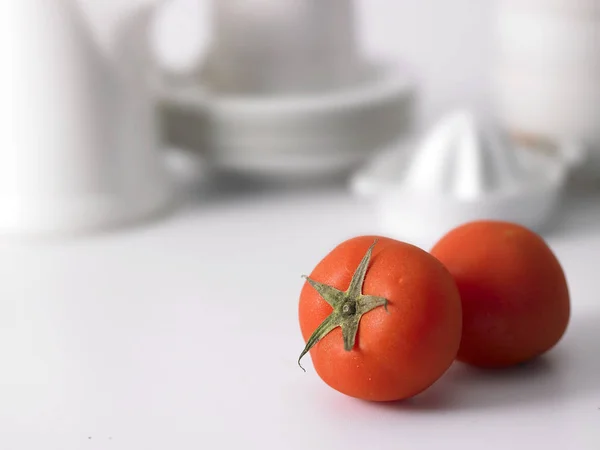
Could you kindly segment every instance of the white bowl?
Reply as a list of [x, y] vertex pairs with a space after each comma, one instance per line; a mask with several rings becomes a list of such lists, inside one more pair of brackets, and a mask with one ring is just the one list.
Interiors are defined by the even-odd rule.
[[[348, 88], [321, 94], [276, 97], [228, 96], [209, 92], [199, 84], [172, 86], [164, 82], [159, 89], [167, 126], [167, 136], [175, 137], [179, 144], [186, 141], [194, 144], [196, 149], [207, 154], [217, 167], [245, 174], [281, 178], [293, 177], [307, 178], [337, 175], [350, 170], [374, 152], [388, 145], [406, 132], [411, 126], [415, 92], [413, 83], [404, 70], [391, 66], [373, 65], [362, 83], [353, 88]], [[187, 116], [187, 125], [168, 118]]]

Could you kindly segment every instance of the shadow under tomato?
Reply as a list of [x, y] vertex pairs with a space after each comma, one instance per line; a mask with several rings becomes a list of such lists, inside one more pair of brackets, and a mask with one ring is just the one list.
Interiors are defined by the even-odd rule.
[[560, 368], [560, 359], [554, 355], [544, 355], [527, 363], [504, 369], [482, 369], [458, 363], [454, 367], [447, 376], [446, 383], [446, 388], [456, 392], [456, 401], [454, 406], [458, 408], [496, 408], [522, 406], [534, 403], [545, 402], [564, 394], [565, 378], [563, 372]]
[[547, 354], [521, 365], [503, 369], [481, 369], [456, 362], [444, 376], [430, 388], [414, 398], [398, 402], [373, 404], [372, 407], [408, 412], [437, 412], [447, 410], [521, 408], [533, 407], [545, 404], [558, 404], [578, 398], [587, 398], [591, 395], [600, 396], [600, 320], [600, 313], [584, 315], [574, 318], [566, 335], [556, 348]]
[[449, 409], [453, 409], [456, 405], [455, 390], [446, 387], [447, 381], [446, 375], [429, 388], [417, 396], [401, 401], [379, 402], [373, 402], [363, 401], [364, 405], [369, 407], [409, 412], [421, 411], [422, 412], [434, 412]]
[[422, 412], [433, 411], [438, 411], [452, 408], [456, 404], [455, 393], [445, 387], [443, 379], [442, 379], [422, 393], [412, 398], [397, 402], [388, 404], [387, 406], [408, 411], [418, 411]]
[[600, 360], [598, 353], [600, 346], [600, 313], [578, 315], [574, 317], [565, 336], [554, 350], [528, 363], [511, 368], [499, 370], [484, 370], [456, 364], [456, 369], [450, 372], [447, 379], [448, 387], [457, 392], [458, 406], [467, 408], [524, 407], [548, 403], [557, 404], [578, 398], [600, 394]]
[[422, 393], [412, 398], [401, 401], [393, 402], [371, 403], [370, 407], [386, 409], [409, 413], [413, 412], [430, 413], [478, 408], [492, 408], [529, 403], [535, 400], [549, 400], [557, 388], [557, 379], [554, 366], [557, 364], [550, 358], [545, 356], [520, 366], [501, 370], [487, 370], [471, 367], [457, 362], [450, 369], [439, 381]]

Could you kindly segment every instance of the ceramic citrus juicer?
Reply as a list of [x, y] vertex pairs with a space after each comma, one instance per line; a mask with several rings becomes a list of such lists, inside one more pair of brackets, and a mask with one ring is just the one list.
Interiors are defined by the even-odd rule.
[[468, 110], [454, 111], [444, 117], [422, 136], [388, 149], [355, 175], [352, 181], [352, 188], [359, 196], [373, 202], [381, 232], [419, 244], [430, 245], [451, 229], [465, 222], [486, 219], [516, 222], [537, 231], [542, 230], [557, 207], [569, 172], [582, 156], [581, 148], [565, 142], [558, 152], [550, 154], [539, 148], [527, 147], [513, 141], [505, 131], [489, 118], [483, 118]]

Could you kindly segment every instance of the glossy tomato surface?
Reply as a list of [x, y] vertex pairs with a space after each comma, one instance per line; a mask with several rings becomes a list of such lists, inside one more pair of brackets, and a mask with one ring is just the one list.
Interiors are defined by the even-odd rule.
[[480, 221], [466, 224], [451, 231], [434, 246], [432, 253], [447, 267], [454, 277], [461, 293], [463, 308], [463, 335], [458, 359], [470, 364], [483, 367], [503, 367], [525, 362], [547, 351], [556, 345], [566, 331], [570, 315], [570, 301], [566, 277], [558, 260], [546, 243], [539, 235], [519, 225], [511, 223], [491, 221]]
[[[363, 236], [345, 241], [328, 254], [311, 273], [310, 278], [344, 291], [348, 288], [353, 275], [368, 248], [377, 239], [364, 281], [362, 294], [383, 297], [388, 300], [388, 313], [383, 306], [364, 314], [360, 322], [354, 347], [350, 352], [344, 349], [342, 333], [339, 327], [329, 333], [311, 349], [310, 354], [317, 373], [329, 386], [347, 395], [371, 401], [393, 401], [412, 397], [429, 387], [449, 368], [456, 356], [460, 341], [462, 325], [461, 303], [456, 285], [451, 275], [439, 261], [426, 252], [412, 245], [383, 237]], [[307, 282], [302, 289], [299, 304], [299, 319], [303, 336], [306, 342], [313, 332], [332, 313], [332, 308]]]

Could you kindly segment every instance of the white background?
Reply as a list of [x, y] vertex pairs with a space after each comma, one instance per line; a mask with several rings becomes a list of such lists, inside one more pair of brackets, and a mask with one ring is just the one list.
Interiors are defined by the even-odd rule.
[[[522, 369], [493, 373], [478, 372], [457, 364], [434, 387], [412, 401], [387, 405], [371, 404], [344, 397], [323, 385], [306, 358], [306, 375], [295, 364], [303, 344], [297, 324], [297, 298], [302, 282], [300, 275], [309, 271], [328, 250], [346, 237], [376, 231], [371, 208], [355, 202], [344, 190], [265, 191], [247, 187], [233, 195], [228, 187], [214, 195], [198, 196], [180, 214], [137, 228], [61, 242], [0, 242], [0, 450], [162, 449], [375, 449], [546, 450], [598, 450], [600, 446], [600, 310], [597, 263], [600, 252], [600, 212], [598, 199], [590, 194], [571, 196], [547, 238], [565, 267], [573, 298], [573, 319], [565, 340], [546, 357]], [[490, 43], [487, 37], [489, 2], [478, 0], [362, 0], [362, 26], [368, 52], [400, 56], [418, 72], [426, 90], [427, 115], [433, 115], [450, 104], [465, 102], [483, 103]], [[200, 9], [190, 0], [178, 0], [171, 11], [179, 25], [178, 36], [170, 35], [165, 46], [187, 52], [185, 38]]]

